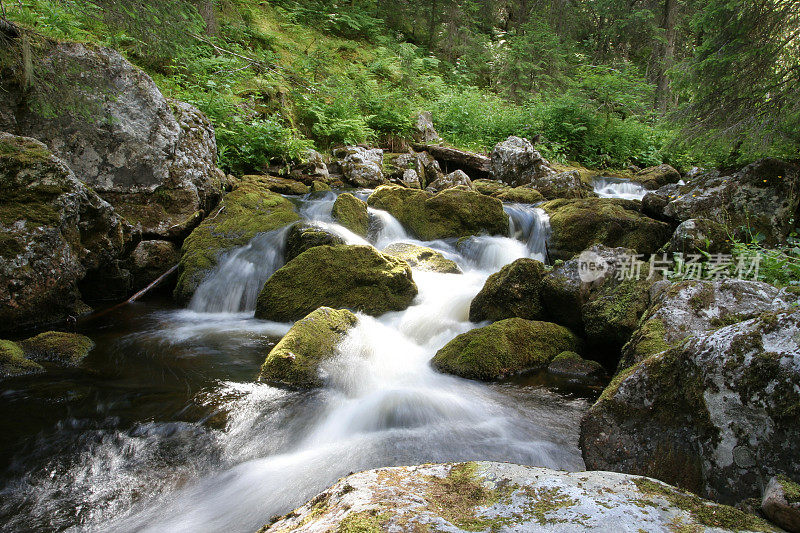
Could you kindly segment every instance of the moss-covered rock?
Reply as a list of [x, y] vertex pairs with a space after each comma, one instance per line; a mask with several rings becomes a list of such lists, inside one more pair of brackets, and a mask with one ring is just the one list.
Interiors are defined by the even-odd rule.
[[772, 522], [790, 532], [800, 531], [800, 485], [783, 474], [771, 478], [765, 489], [761, 504], [761, 510]]
[[602, 365], [595, 361], [585, 359], [575, 352], [569, 351], [565, 351], [556, 356], [548, 366], [548, 372], [553, 375], [586, 381], [596, 380], [602, 376], [604, 372]]
[[800, 366], [797, 355], [800, 351], [800, 310], [765, 313], [758, 317], [687, 338], [684, 342], [646, 359], [618, 374], [584, 418], [581, 425], [581, 447], [587, 468], [617, 471], [655, 477], [722, 502], [736, 502], [760, 495], [764, 480], [780, 473], [800, 476]]
[[662, 164], [662, 165], [646, 168], [635, 173], [631, 180], [641, 184], [647, 189], [653, 190], [661, 187], [665, 185], [677, 183], [681, 178], [680, 173], [670, 165]]
[[505, 266], [499, 271], [491, 275], [487, 280], [484, 286], [471, 303], [469, 317], [472, 322], [480, 322], [486, 320], [495, 321], [516, 317], [532, 320], [544, 320], [545, 312], [541, 299], [542, 279], [545, 273], [544, 265], [538, 261], [526, 258], [521, 258]]
[[310, 223], [302, 222], [298, 222], [291, 227], [288, 233], [286, 241], [284, 256], [286, 262], [290, 261], [305, 251], [316, 246], [329, 245], [344, 244], [344, 240], [338, 236]]
[[368, 199], [368, 205], [387, 211], [400, 221], [405, 227], [419, 239], [428, 241], [445, 238], [469, 236], [484, 233], [506, 235], [508, 231], [508, 217], [503, 210], [502, 202], [474, 191], [457, 188], [448, 189], [432, 196], [428, 193], [420, 190], [403, 188], [398, 186], [381, 186]]
[[275, 272], [267, 281], [258, 297], [255, 317], [278, 321], [291, 321], [299, 319], [319, 307], [345, 308], [376, 316], [386, 312], [403, 310], [410, 305], [417, 293], [417, 287], [412, 278], [410, 266], [403, 261], [381, 253], [369, 246], [334, 245], [314, 247], [302, 253]]
[[310, 189], [311, 192], [323, 192], [332, 191], [332, 187], [327, 183], [320, 181], [316, 180], [311, 183]]
[[729, 232], [726, 226], [719, 222], [703, 218], [685, 220], [676, 229], [665, 248], [667, 252], [677, 252], [685, 254], [700, 254], [707, 253], [714, 254], [731, 252], [732, 245]]
[[529, 186], [519, 186], [504, 191], [497, 195], [497, 197], [504, 202], [534, 204], [545, 200], [544, 196], [537, 190]]
[[474, 329], [458, 336], [438, 351], [432, 360], [433, 367], [441, 371], [472, 379], [487, 380], [501, 379], [508, 376], [545, 367], [562, 351], [580, 351], [580, 340], [566, 328], [551, 323], [513, 318], [499, 321], [485, 327]]
[[89, 338], [83, 335], [72, 333], [49, 331], [34, 336], [18, 343], [24, 352], [25, 356], [35, 361], [48, 361], [70, 365], [79, 365], [94, 347], [94, 342]]
[[445, 258], [442, 254], [434, 249], [409, 243], [392, 243], [383, 250], [384, 254], [392, 256], [407, 262], [411, 267], [419, 270], [442, 273], [459, 274], [463, 272], [454, 261]]
[[332, 212], [333, 218], [340, 224], [354, 233], [363, 237], [366, 237], [369, 227], [369, 218], [367, 204], [350, 193], [342, 193], [336, 199], [333, 205]]
[[337, 310], [326, 307], [320, 307], [295, 323], [289, 331], [269, 353], [261, 368], [260, 379], [294, 388], [311, 388], [323, 385], [318, 372], [319, 364], [334, 355], [336, 346], [344, 337], [349, 329], [356, 324], [357, 318], [352, 312], [343, 309]]
[[270, 191], [257, 181], [243, 181], [238, 188], [227, 194], [217, 209], [196, 228], [184, 242], [179, 270], [179, 278], [174, 294], [177, 301], [181, 303], [188, 302], [197, 287], [215, 266], [221, 254], [235, 247], [247, 244], [256, 234], [277, 229], [300, 219], [291, 202], [285, 198]]
[[11, 377], [35, 373], [43, 372], [44, 370], [42, 366], [26, 357], [22, 348], [17, 343], [7, 340], [0, 340], [0, 378], [5, 377]]
[[668, 224], [648, 218], [639, 212], [640, 203], [633, 201], [594, 198], [568, 200], [553, 200], [542, 205], [549, 215], [552, 232], [550, 250], [552, 257], [566, 259], [588, 248], [595, 243], [611, 247], [624, 247], [633, 249], [642, 254], [655, 253], [669, 238], [672, 230]]
[[246, 175], [241, 178], [244, 181], [255, 181], [265, 188], [273, 192], [284, 195], [298, 195], [307, 194], [311, 189], [309, 186], [301, 182], [285, 178], [268, 175]]
[[496, 197], [512, 188], [512, 187], [500, 181], [492, 179], [477, 179], [472, 182], [474, 189], [480, 193], [486, 195]]

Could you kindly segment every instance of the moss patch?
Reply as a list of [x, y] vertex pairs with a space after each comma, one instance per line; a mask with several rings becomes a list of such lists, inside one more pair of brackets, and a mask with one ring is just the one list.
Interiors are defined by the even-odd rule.
[[342, 193], [337, 198], [334, 203], [332, 210], [332, 216], [340, 224], [354, 233], [363, 237], [366, 237], [369, 225], [369, 217], [366, 203], [349, 193]]
[[428, 489], [426, 497], [429, 503], [429, 509], [454, 525], [467, 531], [481, 531], [492, 525], [492, 520], [478, 516], [477, 509], [491, 504], [497, 501], [497, 494], [484, 486], [481, 479], [476, 473], [478, 466], [474, 463], [461, 463], [453, 466], [446, 477], [442, 478], [434, 476], [427, 478]]
[[777, 480], [782, 487], [787, 503], [792, 504], [800, 503], [800, 484], [796, 483], [786, 476], [782, 474], [777, 476]]
[[653, 355], [660, 353], [670, 348], [670, 346], [666, 341], [666, 330], [663, 321], [657, 318], [653, 318], [645, 321], [643, 325], [636, 331], [632, 339], [625, 347], [621, 361], [619, 366], [620, 370], [629, 367], [646, 359]]
[[515, 317], [536, 320], [544, 318], [545, 312], [541, 296], [542, 287], [545, 268], [541, 262], [526, 258], [521, 258], [503, 267], [497, 272], [489, 276], [484, 286], [471, 303], [469, 317], [472, 322], [479, 322], [485, 320], [500, 320]]
[[347, 515], [339, 524], [336, 530], [337, 533], [380, 533], [381, 530], [379, 518], [374, 514], [368, 511], [361, 511], [363, 512], [354, 513]]
[[74, 365], [80, 364], [95, 345], [91, 339], [82, 335], [71, 333], [48, 331], [23, 341], [19, 343], [27, 357], [37, 361], [42, 360]]
[[8, 377], [41, 372], [45, 369], [37, 363], [26, 358], [23, 349], [17, 343], [6, 340], [0, 340], [0, 377]]

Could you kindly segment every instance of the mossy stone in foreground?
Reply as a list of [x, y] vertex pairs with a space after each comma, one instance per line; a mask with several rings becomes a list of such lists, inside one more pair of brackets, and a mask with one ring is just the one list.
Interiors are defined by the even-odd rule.
[[363, 237], [366, 237], [369, 225], [369, 218], [367, 204], [350, 193], [342, 193], [337, 198], [334, 203], [332, 210], [332, 216], [337, 222], [354, 233]]
[[541, 298], [542, 281], [545, 271], [543, 263], [529, 258], [521, 258], [505, 266], [499, 271], [489, 276], [484, 286], [473, 300], [470, 306], [469, 317], [472, 322], [480, 322], [486, 320], [494, 321], [516, 317], [532, 320], [538, 320], [544, 318], [544, 310]]
[[0, 378], [17, 376], [22, 375], [41, 372], [44, 370], [42, 366], [35, 362], [25, 357], [24, 351], [17, 343], [7, 340], [0, 340]]
[[318, 365], [324, 360], [334, 355], [336, 346], [343, 338], [349, 329], [357, 323], [357, 317], [348, 310], [337, 310], [326, 307], [320, 307], [296, 323], [270, 352], [261, 368], [260, 378], [266, 381], [280, 384], [295, 388], [310, 388], [322, 386], [318, 374]]
[[80, 364], [94, 347], [95, 343], [90, 338], [79, 334], [53, 331], [47, 331], [18, 343], [28, 358], [38, 361], [50, 361], [63, 364], [74, 365]]
[[394, 243], [384, 248], [383, 253], [406, 261], [411, 267], [419, 270], [442, 273], [461, 274], [462, 272], [458, 265], [454, 261], [447, 259], [439, 252], [434, 249], [409, 243]]
[[566, 328], [551, 323], [513, 318], [493, 323], [488, 326], [472, 330], [458, 336], [438, 351], [432, 360], [433, 366], [441, 371], [472, 379], [489, 380], [498, 379], [515, 374], [545, 367], [559, 354], [565, 351], [579, 351], [581, 343], [579, 339]]
[[239, 187], [225, 196], [220, 206], [197, 227], [184, 242], [179, 270], [179, 278], [174, 294], [177, 301], [183, 303], [188, 302], [199, 284], [216, 265], [220, 254], [235, 247], [247, 244], [256, 234], [280, 228], [299, 219], [291, 202], [285, 198], [268, 190], [264, 185], [257, 181], [244, 181]]
[[256, 307], [256, 318], [285, 322], [299, 319], [321, 306], [345, 308], [375, 316], [391, 311], [398, 311], [407, 308], [417, 294], [417, 287], [412, 278], [411, 270], [406, 262], [381, 253], [370, 246], [338, 245], [313, 247], [304, 252], [279, 269], [268, 279], [259, 296]]

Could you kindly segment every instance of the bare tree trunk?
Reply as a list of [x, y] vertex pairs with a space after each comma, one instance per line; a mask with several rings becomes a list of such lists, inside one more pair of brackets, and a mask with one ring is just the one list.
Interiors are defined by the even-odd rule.
[[435, 38], [437, 8], [438, 4], [437, 0], [431, 0], [431, 5], [429, 25], [428, 46], [429, 51], [432, 51]]
[[663, 28], [665, 32], [665, 41], [662, 62], [657, 81], [656, 102], [658, 108], [663, 112], [667, 111], [671, 100], [670, 95], [669, 78], [667, 72], [674, 64], [675, 46], [676, 36], [677, 0], [665, 0], [664, 7], [664, 19]]
[[218, 32], [218, 24], [214, 9], [214, 4], [213, 0], [201, 0], [198, 4], [198, 11], [205, 23], [205, 33], [210, 36], [215, 36]]

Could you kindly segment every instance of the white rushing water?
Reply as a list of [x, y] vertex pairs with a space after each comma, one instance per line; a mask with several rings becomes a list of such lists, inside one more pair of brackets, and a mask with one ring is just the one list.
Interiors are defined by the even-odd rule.
[[[511, 220], [512, 236], [478, 236], [461, 243], [439, 241], [426, 243], [460, 264], [464, 274], [442, 274], [413, 270], [420, 293], [410, 308], [375, 318], [359, 314], [359, 321], [339, 346], [335, 357], [320, 368], [325, 386], [317, 391], [290, 392], [264, 384], [225, 382], [207, 394], [207, 401], [229, 414], [225, 430], [197, 434], [180, 426], [193, 440], [196, 457], [178, 472], [154, 467], [138, 474], [122, 467], [124, 453], [141, 453], [144, 462], [153, 461], [133, 436], [125, 435], [123, 443], [97, 447], [76, 466], [71, 481], [74, 490], [85, 490], [88, 485], [101, 502], [81, 528], [108, 531], [254, 531], [276, 514], [287, 512], [347, 473], [381, 466], [457, 460], [500, 460], [568, 470], [584, 468], [577, 445], [577, 424], [586, 402], [566, 400], [544, 389], [497, 384], [484, 384], [438, 373], [428, 364], [431, 357], [453, 337], [479, 325], [468, 322], [469, 304], [489, 275], [520, 256], [544, 260], [549, 224], [543, 209], [517, 204], [505, 206]], [[251, 243], [228, 254], [214, 273], [200, 286], [188, 311], [176, 312], [148, 335], [178, 343], [213, 333], [217, 327], [233, 345], [261, 331], [283, 334], [291, 325], [267, 323], [250, 318], [261, 283], [282, 264], [284, 231], [259, 235]], [[366, 242], [331, 221], [330, 211], [335, 195], [303, 201], [299, 210], [303, 216], [353, 243]], [[383, 211], [371, 209], [371, 241], [380, 249], [393, 242], [415, 242], [395, 219]], [[47, 483], [35, 488], [47, 498]], [[153, 427], [140, 430], [152, 440]]]
[[641, 185], [626, 179], [606, 177], [597, 177], [593, 179], [594, 191], [602, 198], [617, 198], [633, 200], [641, 200], [648, 191]]

